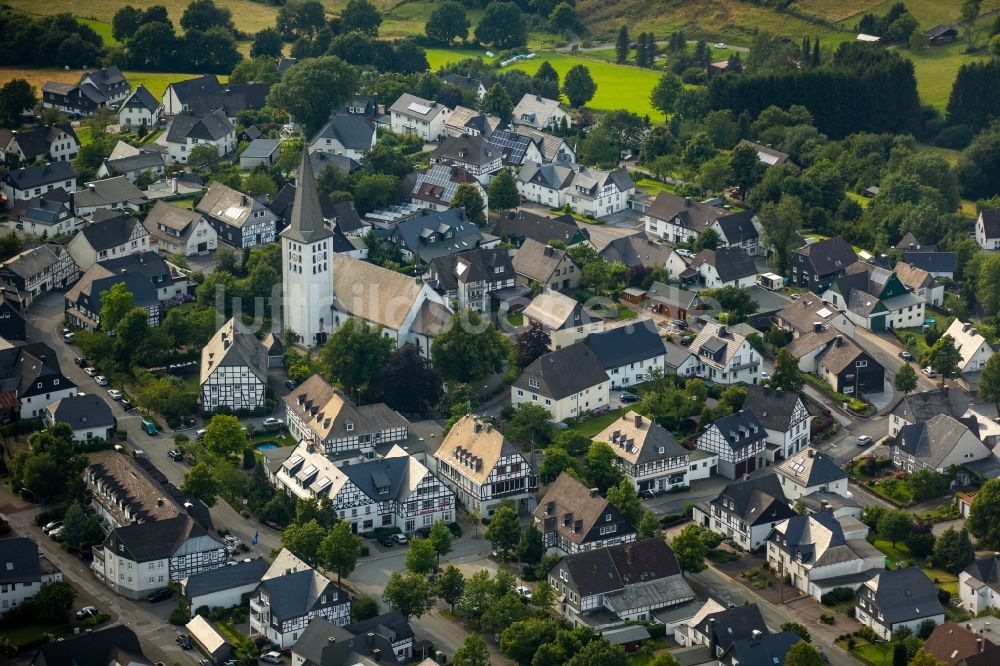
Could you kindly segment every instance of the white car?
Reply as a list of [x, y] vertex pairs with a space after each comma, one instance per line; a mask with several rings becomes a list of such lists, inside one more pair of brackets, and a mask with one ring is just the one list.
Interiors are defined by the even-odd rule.
[[94, 379], [98, 386], [107, 386], [109, 382], [107, 378], [101, 375], [96, 375]]
[[727, 48], [726, 44], [722, 42], [721, 42], [714, 44], [714, 48], [721, 49], [723, 49]]
[[282, 419], [273, 417], [268, 417], [263, 419], [262, 424], [265, 427], [279, 427], [283, 425]]
[[267, 663], [274, 664], [281, 664], [281, 654], [276, 651], [270, 651], [259, 656], [260, 661]]
[[532, 596], [532, 591], [530, 587], [524, 586], [523, 585], [516, 588], [516, 592], [523, 598], [527, 600], [531, 600]]
[[693, 258], [695, 253], [685, 248], [680, 248], [675, 250], [680, 256], [688, 258]]
[[857, 437], [856, 444], [860, 447], [865, 447], [872, 444], [873, 440], [871, 436], [866, 435], [862, 435]]
[[930, 366], [922, 368], [921, 372], [925, 375], [930, 378], [934, 378], [936, 376], [936, 372]]
[[63, 520], [56, 520], [48, 523], [44, 526], [42, 528], [43, 533], [47, 534], [53, 530], [57, 529], [63, 525]]
[[95, 377], [97, 374], [97, 369], [93, 367], [88, 367], [84, 369], [85, 374], [86, 374], [90, 377]]
[[123, 397], [122, 391], [115, 389], [111, 389], [107, 391], [109, 396], [116, 401], [121, 401]]
[[71, 332], [63, 335], [64, 342], [68, 343], [72, 343], [74, 340], [74, 334]]
[[98, 613], [97, 607], [90, 605], [92, 606], [86, 606], [76, 612], [76, 619], [83, 619], [89, 617]]
[[409, 543], [407, 538], [404, 534], [398, 533], [391, 536], [397, 544], [403, 545]]

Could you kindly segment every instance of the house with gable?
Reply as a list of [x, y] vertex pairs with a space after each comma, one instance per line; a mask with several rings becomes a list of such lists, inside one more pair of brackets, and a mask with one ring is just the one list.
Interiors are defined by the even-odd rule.
[[82, 225], [82, 220], [73, 214], [70, 205], [70, 195], [60, 188], [28, 200], [16, 201], [9, 214], [10, 218], [15, 221], [15, 228], [33, 236], [40, 237], [44, 236], [48, 238], [76, 233]]
[[442, 83], [461, 89], [460, 90], [467, 91], [473, 94], [477, 100], [482, 100], [487, 91], [483, 81], [477, 78], [470, 77], [455, 73], [442, 75], [441, 79]]
[[67, 247], [68, 253], [81, 270], [87, 271], [96, 263], [149, 251], [150, 247], [150, 236], [140, 220], [124, 213], [111, 213], [95, 216], [95, 222], [87, 225], [70, 241]]
[[82, 117], [102, 108], [109, 107], [125, 99], [129, 95], [130, 85], [116, 64], [106, 68], [84, 71], [77, 84], [65, 84], [48, 81], [44, 84], [42, 90], [43, 108], [56, 108], [70, 116]]
[[163, 96], [163, 105], [166, 115], [171, 116], [192, 111], [192, 103], [195, 98], [206, 95], [220, 95], [224, 89], [216, 76], [209, 74], [181, 81], [173, 82], [168, 85]]
[[956, 318], [951, 324], [945, 333], [953, 338], [961, 356], [958, 368], [961, 373], [974, 373], [982, 370], [989, 358], [993, 355], [994, 351], [983, 335], [971, 324], [963, 322]]
[[435, 101], [426, 100], [409, 93], [404, 93], [389, 107], [390, 125], [392, 132], [399, 134], [414, 134], [427, 141], [438, 141], [446, 135], [444, 124], [445, 120], [451, 115], [452, 111], [448, 106]]
[[838, 308], [843, 308], [847, 317], [856, 325], [871, 331], [882, 331], [894, 328], [907, 328], [923, 325], [926, 301], [908, 290], [894, 272], [862, 262], [856, 262], [843, 269], [843, 275], [835, 279], [823, 293], [823, 299]]
[[345, 113], [337, 113], [314, 135], [309, 144], [309, 153], [320, 152], [344, 156], [358, 161], [370, 150], [374, 147], [377, 139], [376, 124], [364, 115]]
[[0, 618], [36, 595], [45, 583], [62, 581], [62, 574], [40, 551], [36, 542], [26, 537], [13, 537], [0, 539], [0, 598]]
[[974, 417], [957, 419], [945, 414], [938, 414], [929, 419], [901, 427], [891, 448], [894, 465], [908, 474], [925, 468], [944, 474], [954, 466], [961, 466], [991, 457], [993, 452], [978, 437], [979, 426]]
[[63, 246], [51, 244], [43, 244], [33, 248], [24, 250], [15, 256], [0, 263], [0, 284], [16, 290], [24, 307], [28, 308], [36, 296], [49, 291], [67, 288], [80, 278], [80, 269]]
[[590, 243], [590, 233], [579, 226], [571, 215], [565, 214], [553, 218], [540, 216], [520, 208], [516, 211], [507, 211], [499, 215], [491, 215], [490, 219], [493, 225], [489, 232], [518, 248], [529, 238], [547, 246], [553, 240], [565, 243], [566, 247], [571, 247], [580, 243]]
[[707, 646], [711, 662], [722, 657], [736, 642], [760, 638], [771, 634], [756, 603], [726, 608], [710, 597], [696, 614], [689, 620], [675, 629], [674, 638], [679, 644], [691, 647], [700, 645]]
[[548, 410], [553, 421], [557, 422], [598, 410], [607, 409], [610, 402], [610, 380], [598, 357], [583, 343], [578, 342], [545, 354], [535, 360], [525, 368], [511, 386], [511, 402], [514, 407], [523, 403], [539, 405]]
[[993, 553], [983, 556], [976, 557], [959, 575], [959, 597], [962, 608], [978, 617], [985, 610], [1000, 607], [1000, 554]]
[[486, 114], [474, 109], [459, 105], [455, 107], [444, 123], [446, 135], [450, 137], [459, 137], [463, 135], [480, 136], [488, 139], [498, 127], [502, 124], [499, 118], [490, 114]]
[[18, 201], [22, 200], [26, 201], [59, 188], [70, 194], [76, 191], [76, 176], [70, 162], [53, 162], [45, 164], [19, 168], [8, 172], [3, 180], [3, 191], [7, 198], [7, 206], [12, 206]]
[[731, 483], [713, 500], [696, 504], [693, 509], [693, 519], [694, 523], [732, 540], [744, 550], [755, 551], [765, 545], [767, 537], [778, 523], [795, 515], [795, 511], [791, 508], [775, 474], [766, 474], [756, 477]]
[[753, 414], [745, 409], [717, 420], [698, 436], [696, 446], [699, 450], [718, 456], [718, 474], [730, 479], [736, 479], [766, 466], [766, 457], [765, 453], [767, 433]]
[[[519, 124], [515, 123], [509, 127], [516, 135], [529, 139], [535, 146], [541, 157], [538, 161], [542, 163], [576, 164], [576, 152], [567, 142], [564, 138], [556, 136], [526, 124]], [[529, 150], [525, 157], [534, 152]]]
[[95, 439], [100, 439], [109, 442], [113, 442], [117, 423], [110, 406], [101, 396], [77, 394], [59, 399], [47, 406], [42, 416], [44, 423], [50, 427], [62, 422], [70, 426], [74, 441], [85, 442]]
[[669, 491], [690, 485], [687, 475], [689, 459], [692, 452], [679, 444], [671, 433], [654, 421], [637, 413], [630, 412], [623, 415], [592, 439], [609, 445], [616, 455], [616, 464], [634, 486], [640, 495]]
[[430, 163], [447, 165], [460, 167], [476, 178], [481, 185], [487, 185], [492, 179], [503, 167], [502, 154], [494, 150], [482, 136], [464, 134], [457, 137], [446, 137], [430, 155]]
[[800, 397], [796, 394], [772, 388], [752, 385], [748, 387], [743, 409], [752, 413], [767, 431], [767, 457], [769, 462], [778, 462], [787, 459], [808, 446], [811, 435], [811, 417]]
[[[415, 649], [415, 638], [412, 628], [398, 610], [359, 622], [341, 627], [322, 617], [314, 617], [292, 647], [291, 656], [293, 666], [302, 666], [306, 664], [317, 666], [375, 666], [386, 663], [402, 663], [419, 658], [419, 650]], [[429, 659], [419, 663], [424, 666]]]
[[599, 495], [597, 489], [588, 489], [580, 482], [563, 471], [548, 488], [533, 512], [535, 526], [542, 532], [545, 545], [566, 555], [603, 549], [636, 541], [636, 530], [625, 518], [620, 511]]
[[[724, 239], [721, 230], [728, 230], [732, 237], [730, 242], [729, 235], [725, 236], [724, 245], [731, 245], [758, 247], [748, 237], [744, 241], [740, 236], [740, 229], [749, 237], [749, 231], [741, 213], [733, 213], [726, 209], [695, 201], [691, 199], [664, 192], [657, 195], [654, 201], [645, 211], [642, 218], [647, 233], [653, 234], [672, 244], [692, 241], [710, 227], [720, 233], [720, 240]], [[737, 217], [733, 223], [725, 219], [730, 217]]]
[[749, 256], [756, 256], [763, 255], [766, 248], [762, 238], [762, 227], [755, 212], [751, 210], [741, 211], [741, 212], [724, 215], [715, 219], [708, 228], [712, 229], [718, 234], [720, 241], [719, 247], [741, 247]]
[[969, 622], [964, 625], [953, 622], [947, 622], [935, 628], [924, 644], [924, 650], [935, 660], [949, 666], [989, 666], [1000, 661], [1000, 647], [997, 643], [998, 639], [995, 635], [986, 637], [984, 630], [976, 631]]
[[892, 408], [890, 412], [890, 421], [889, 436], [895, 437], [903, 426], [928, 421], [937, 415], [944, 414], [956, 419], [961, 419], [969, 409], [970, 403], [969, 396], [965, 392], [945, 386], [926, 391], [905, 394]]
[[933, 246], [929, 247], [918, 247], [916, 249], [904, 250], [902, 261], [927, 273], [932, 277], [953, 279], [957, 268], [957, 254], [953, 252], [945, 252], [936, 250]]
[[901, 261], [896, 263], [894, 270], [899, 279], [912, 293], [926, 301], [928, 305], [939, 307], [943, 305], [944, 285], [939, 282], [927, 271], [905, 262]]
[[545, 98], [538, 95], [526, 93], [513, 109], [512, 115], [514, 123], [528, 126], [537, 129], [558, 128], [564, 124], [567, 128], [572, 126], [572, 118], [568, 113], [561, 109], [558, 101]]
[[220, 158], [234, 152], [237, 146], [235, 128], [222, 109], [217, 109], [202, 116], [188, 115], [180, 115], [174, 116], [167, 131], [166, 141], [168, 158], [173, 163], [187, 164], [189, 153], [198, 145], [208, 145], [216, 147]]
[[477, 225], [466, 219], [463, 207], [436, 212], [427, 212], [399, 222], [389, 236], [389, 240], [399, 248], [405, 262], [427, 263], [439, 257], [456, 254], [478, 248], [497, 245], [493, 241], [485, 239], [481, 230]]
[[[546, 160], [542, 152], [543, 144], [538, 140], [517, 130], [522, 128], [529, 129], [522, 126], [513, 126], [509, 127], [496, 128], [487, 138], [490, 147], [501, 155], [504, 166], [518, 170], [527, 163], [550, 163], [554, 160]], [[576, 160], [571, 159], [559, 161], [566, 164], [571, 163]]]
[[848, 475], [835, 460], [828, 455], [808, 447], [780, 462], [775, 468], [784, 496], [791, 502], [816, 493], [830, 493], [849, 498], [851, 494], [848, 488]]
[[793, 340], [787, 347], [796, 359], [800, 370], [814, 374], [824, 380], [836, 391], [850, 395], [861, 395], [871, 393], [882, 393], [885, 389], [885, 369], [876, 359], [861, 348], [849, 337], [833, 328], [817, 331], [810, 331]]
[[842, 311], [827, 304], [816, 294], [810, 292], [803, 295], [775, 315], [775, 323], [782, 329], [792, 334], [793, 340], [811, 332], [820, 333], [831, 328], [853, 339], [856, 325]]
[[235, 317], [224, 324], [203, 347], [201, 355], [200, 406], [203, 412], [210, 413], [222, 408], [239, 413], [264, 407], [268, 380], [268, 359], [263, 343]]
[[120, 142], [124, 146], [129, 149], [127, 153], [111, 156], [103, 161], [96, 174], [98, 178], [107, 178], [117, 175], [124, 175], [133, 185], [142, 174], [153, 179], [162, 178], [165, 174], [165, 164], [163, 154], [157, 151], [147, 150], [139, 150]]
[[163, 106], [141, 82], [125, 100], [118, 109], [121, 126], [126, 129], [141, 128], [150, 128], [157, 125], [163, 117]]
[[791, 648], [803, 640], [796, 632], [786, 630], [776, 633], [763, 633], [753, 634], [750, 638], [733, 641], [732, 645], [721, 655], [718, 664], [725, 666], [784, 666], [786, 658]]
[[470, 308], [479, 312], [487, 312], [490, 308], [491, 299], [502, 290], [511, 290], [515, 284], [515, 274], [508, 251], [504, 249], [484, 249], [480, 248], [442, 256], [431, 259], [423, 279], [434, 286], [450, 302], [457, 302], [460, 309]]
[[11, 130], [11, 137], [4, 150], [6, 160], [25, 166], [29, 166], [36, 162], [71, 162], [79, 154], [80, 142], [70, 123], [49, 125], [28, 130]]
[[466, 510], [488, 519], [502, 503], [511, 502], [519, 514], [531, 511], [536, 505], [534, 494], [538, 486], [537, 472], [527, 457], [490, 423], [483, 422], [478, 416], [467, 414], [454, 424], [433, 456], [435, 462], [437, 477], [454, 492], [458, 503]]
[[549, 336], [551, 349], [556, 350], [570, 345], [585, 338], [589, 335], [604, 330], [604, 320], [587, 311], [581, 303], [559, 292], [543, 289], [522, 312], [525, 326], [539, 325]]
[[143, 192], [125, 176], [121, 175], [103, 179], [87, 183], [77, 190], [73, 198], [74, 213], [78, 216], [91, 216], [100, 211], [112, 211], [127, 214], [134, 212], [140, 212], [145, 206], [147, 199]]
[[570, 554], [552, 566], [547, 575], [549, 583], [561, 599], [560, 611], [572, 626], [600, 630], [619, 626], [631, 621], [652, 621], [654, 612], [682, 605], [694, 599], [694, 593], [685, 580], [672, 550], [662, 539], [648, 539]]
[[589, 333], [584, 340], [585, 344], [595, 353], [605, 369], [611, 382], [611, 390], [619, 390], [649, 380], [655, 370], [665, 371], [666, 350], [664, 341], [660, 336], [651, 320], [646, 319], [634, 324], [612, 328], [602, 332]]
[[940, 625], [944, 622], [945, 614], [938, 598], [938, 589], [918, 566], [879, 572], [860, 587], [856, 594], [855, 616], [859, 622], [872, 629], [882, 640], [890, 640], [895, 632], [903, 626], [916, 633], [921, 623], [929, 619]]
[[600, 250], [599, 255], [607, 262], [616, 262], [624, 264], [628, 268], [633, 268], [641, 266], [647, 268], [665, 268], [671, 276], [678, 276], [687, 268], [687, 264], [675, 250], [653, 239], [644, 232], [634, 234], [614, 239]]
[[163, 201], [157, 201], [147, 215], [143, 225], [149, 234], [150, 248], [167, 255], [179, 253], [185, 256], [204, 255], [216, 249], [218, 240], [217, 232], [205, 219], [202, 215], [194, 211], [173, 206]]
[[476, 176], [459, 166], [438, 163], [431, 166], [423, 172], [417, 172], [411, 192], [411, 201], [416, 207], [439, 212], [445, 212], [451, 209], [451, 203], [459, 187], [463, 184], [469, 184], [476, 189], [484, 203], [484, 212], [488, 213], [488, 193]]
[[275, 240], [277, 231], [277, 217], [260, 201], [218, 182], [213, 182], [195, 208], [215, 230], [218, 240], [238, 249], [246, 249], [265, 245]]
[[526, 238], [512, 258], [512, 264], [518, 277], [517, 283], [529, 286], [534, 282], [555, 291], [567, 291], [576, 289], [579, 285], [580, 271], [567, 251], [537, 241], [532, 238]]
[[847, 268], [859, 260], [852, 246], [841, 237], [837, 236], [805, 245], [792, 256], [790, 267], [790, 281], [792, 285], [818, 293], [822, 293], [838, 278], [844, 275]]
[[984, 250], [993, 250], [1000, 249], [1000, 208], [984, 209], [980, 210], [974, 229], [975, 238], [979, 246]]
[[736, 246], [716, 249], [706, 249], [699, 252], [693, 259], [689, 267], [678, 275], [682, 281], [695, 280], [702, 286], [711, 290], [725, 287], [751, 287], [756, 284], [758, 272], [753, 260], [743, 247]]
[[720, 384], [757, 384], [761, 375], [761, 355], [750, 345], [745, 336], [733, 331], [730, 327], [708, 321], [688, 348], [691, 354], [695, 355], [699, 365], [692, 371], [695, 376]]

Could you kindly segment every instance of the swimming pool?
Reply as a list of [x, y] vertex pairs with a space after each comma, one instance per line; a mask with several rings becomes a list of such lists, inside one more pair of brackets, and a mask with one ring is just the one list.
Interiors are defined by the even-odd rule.
[[267, 442], [259, 444], [256, 448], [256, 450], [262, 452], [264, 451], [278, 448], [277, 444], [273, 442]]

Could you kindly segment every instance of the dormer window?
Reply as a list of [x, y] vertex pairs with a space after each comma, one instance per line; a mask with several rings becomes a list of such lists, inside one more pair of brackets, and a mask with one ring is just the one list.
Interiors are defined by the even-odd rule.
[[528, 379], [528, 384], [529, 388], [533, 388], [538, 389], [539, 387], [539, 383], [537, 379]]
[[612, 520], [612, 516], [609, 512], [609, 514], [606, 514], [605, 519], [606, 522], [610, 522]]

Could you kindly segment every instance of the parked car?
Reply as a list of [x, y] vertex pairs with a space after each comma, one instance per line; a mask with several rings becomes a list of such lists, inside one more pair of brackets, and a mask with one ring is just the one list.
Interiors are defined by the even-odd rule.
[[92, 367], [85, 367], [84, 372], [90, 377], [96, 377], [98, 372], [96, 368]]
[[168, 588], [161, 588], [156, 590], [155, 590], [147, 595], [147, 600], [152, 603], [162, 601], [171, 598], [172, 594]]
[[532, 589], [529, 587], [521, 585], [516, 588], [516, 592], [523, 598], [530, 601], [532, 597]]
[[399, 533], [392, 535], [394, 542], [398, 544], [407, 544], [408, 542], [406, 535]]
[[260, 661], [267, 663], [274, 664], [281, 664], [281, 654], [276, 651], [270, 651], [265, 653], [260, 656]]
[[625, 404], [638, 402], [640, 400], [639, 396], [633, 393], [629, 392], [625, 392], [621, 394], [620, 399], [621, 403], [627, 403]]
[[108, 394], [113, 400], [117, 401], [121, 401], [124, 397], [121, 391], [116, 389], [108, 389]]
[[263, 419], [262, 424], [265, 428], [279, 428], [284, 425], [282, 419], [272, 417], [268, 417]]
[[94, 379], [98, 386], [107, 386], [109, 382], [105, 376], [101, 375], [96, 375]]
[[64, 540], [64, 527], [60, 526], [48, 532], [48, 536], [56, 542], [60, 542]]
[[898, 353], [898, 357], [906, 361], [910, 361], [913, 360], [913, 356], [911, 352], [903, 350]]
[[76, 619], [83, 619], [97, 614], [98, 612], [97, 607], [90, 605], [92, 606], [86, 606], [78, 611], [76, 613]]
[[714, 48], [720, 49], [724, 49], [727, 48], [726, 44], [722, 42], [720, 42], [714, 44]]
[[192, 649], [193, 645], [192, 644], [189, 636], [185, 634], [179, 634], [176, 639], [176, 643], [184, 650]]
[[762, 371], [761, 374], [761, 380], [763, 381], [770, 380], [771, 378], [770, 374], [766, 371]]
[[928, 377], [932, 378], [936, 377], [936, 372], [930, 366], [922, 368], [921, 372]]
[[198, 429], [195, 434], [196, 439], [201, 441], [204, 437], [206, 433], [206, 429]]
[[178, 450], [169, 450], [167, 456], [172, 460], [176, 462], [182, 462], [184, 459], [183, 453]]
[[43, 533], [48, 534], [53, 530], [58, 528], [63, 525], [63, 520], [56, 520], [48, 523], [44, 526], [42, 528]]
[[292, 390], [296, 388], [298, 383], [294, 380], [290, 379], [284, 381], [284, 386], [290, 390]]
[[127, 412], [134, 408], [134, 404], [126, 398], [122, 398], [120, 402], [122, 409]]
[[148, 418], [142, 418], [142, 428], [147, 434], [151, 436], [155, 436], [158, 432], [155, 422]]
[[679, 248], [675, 250], [680, 256], [688, 258], [693, 258], [694, 254], [692, 251], [685, 248]]
[[680, 330], [685, 330], [689, 327], [686, 321], [679, 319], [675, 319], [671, 321], [672, 326]]
[[74, 362], [77, 366], [81, 368], [85, 368], [86, 367], [88, 362], [86, 361], [88, 360], [83, 357], [75, 357]]
[[68, 343], [72, 343], [74, 340], [74, 333], [70, 332], [63, 335], [64, 342]]
[[386, 535], [382, 534], [384, 535], [379, 536], [377, 540], [380, 545], [387, 548], [393, 546], [394, 541], [391, 535]]
[[866, 435], [858, 436], [856, 442], [858, 447], [865, 447], [870, 445], [873, 441], [872, 437]]

